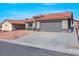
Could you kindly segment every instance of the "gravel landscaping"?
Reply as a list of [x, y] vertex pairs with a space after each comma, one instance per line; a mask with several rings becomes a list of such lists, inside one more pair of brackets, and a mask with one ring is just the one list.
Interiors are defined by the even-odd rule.
[[6, 32], [0, 31], [0, 39], [15, 39], [22, 36], [27, 35], [33, 32], [34, 31], [22, 30], [18, 30], [14, 31]]

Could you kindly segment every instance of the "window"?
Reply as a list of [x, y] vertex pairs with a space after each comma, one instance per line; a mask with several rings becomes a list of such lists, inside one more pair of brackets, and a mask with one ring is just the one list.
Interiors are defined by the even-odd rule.
[[29, 25], [31, 28], [32, 24], [33, 23], [28, 23], [28, 27]]
[[31, 30], [32, 30], [32, 23], [28, 23], [28, 29]]

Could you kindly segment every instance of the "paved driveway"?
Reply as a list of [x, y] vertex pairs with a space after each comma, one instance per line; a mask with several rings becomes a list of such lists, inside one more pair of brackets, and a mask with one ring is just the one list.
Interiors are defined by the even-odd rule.
[[[77, 34], [75, 32], [71, 33], [61, 32], [36, 32], [29, 35], [26, 35], [15, 40], [10, 40], [12, 41], [8, 40], [4, 40], [4, 41], [17, 44], [21, 45], [28, 46], [36, 47], [46, 49], [54, 51], [59, 51], [72, 54], [76, 54], [77, 53], [73, 50], [69, 49], [69, 47], [67, 46], [72, 45], [77, 45], [78, 43]], [[79, 54], [77, 51], [78, 55], [79, 55]], [[2, 39], [2, 41], [3, 41], [3, 40]]]
[[[16, 40], [13, 41], [17, 42], [15, 41], [20, 42], [26, 43], [32, 45], [44, 47], [49, 46], [59, 46], [63, 45], [62, 46], [66, 45], [65, 46], [71, 45], [78, 44], [77, 34], [75, 33], [71, 33], [57, 32], [37, 32], [33, 33], [27, 36], [27, 35], [19, 38]], [[61, 44], [61, 45], [60, 45], [60, 44]]]

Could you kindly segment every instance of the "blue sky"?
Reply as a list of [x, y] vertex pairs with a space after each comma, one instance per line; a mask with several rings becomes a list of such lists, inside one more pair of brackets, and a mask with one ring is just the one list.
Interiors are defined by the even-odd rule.
[[77, 20], [79, 20], [79, 4], [77, 3], [0, 3], [0, 22], [4, 21], [4, 19], [8, 19], [21, 20], [27, 18], [31, 18], [33, 16], [43, 14], [57, 13], [62, 12], [73, 12], [73, 16], [75, 16], [73, 18]]

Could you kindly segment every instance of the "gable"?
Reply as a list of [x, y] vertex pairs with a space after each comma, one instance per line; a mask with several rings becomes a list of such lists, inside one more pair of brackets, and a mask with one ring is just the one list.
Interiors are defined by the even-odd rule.
[[12, 27], [12, 24], [6, 21], [6, 22], [3, 23], [2, 26], [8, 26]]

